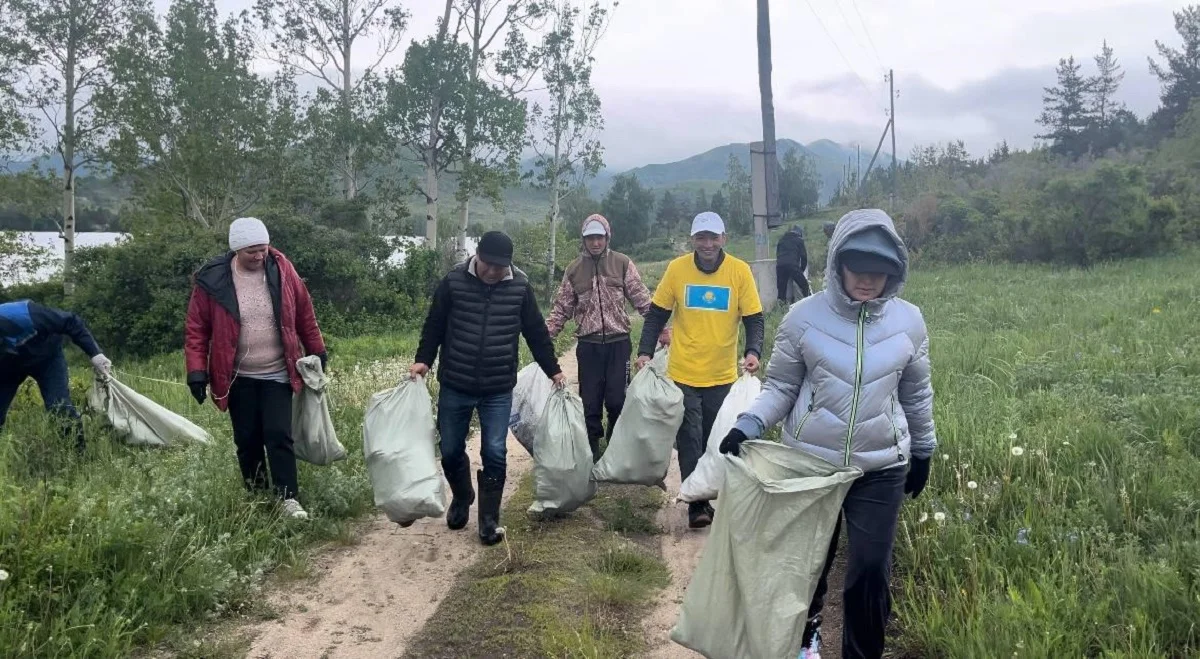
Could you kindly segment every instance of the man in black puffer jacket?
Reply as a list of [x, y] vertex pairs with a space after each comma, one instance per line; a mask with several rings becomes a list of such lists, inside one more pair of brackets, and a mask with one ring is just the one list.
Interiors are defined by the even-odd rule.
[[493, 231], [481, 236], [476, 255], [453, 269], [438, 285], [425, 321], [410, 377], [425, 376], [440, 351], [438, 421], [443, 469], [454, 495], [445, 519], [450, 530], [465, 529], [475, 497], [465, 445], [473, 412], [478, 409], [481, 429], [481, 457], [484, 468], [477, 473], [479, 490], [478, 531], [482, 543], [489, 546], [502, 540], [504, 530], [498, 526], [502, 493], [506, 476], [506, 443], [513, 390], [517, 382], [519, 338], [523, 335], [538, 365], [560, 388], [565, 382], [546, 325], [526, 275], [512, 266], [513, 243], [503, 232]]

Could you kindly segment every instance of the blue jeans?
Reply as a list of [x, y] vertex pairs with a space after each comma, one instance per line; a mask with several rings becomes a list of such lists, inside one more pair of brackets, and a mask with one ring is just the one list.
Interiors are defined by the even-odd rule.
[[5, 364], [4, 372], [0, 372], [0, 429], [4, 426], [9, 408], [21, 384], [28, 378], [33, 378], [38, 385], [46, 410], [57, 416], [62, 422], [64, 432], [74, 434], [78, 443], [82, 444], [83, 438], [79, 412], [71, 403], [69, 388], [69, 372], [65, 356], [61, 350], [49, 358], [31, 363], [19, 363], [15, 365]]
[[454, 473], [470, 462], [465, 451], [472, 413], [478, 409], [481, 429], [481, 458], [485, 477], [504, 480], [506, 472], [506, 444], [512, 401], [512, 391], [486, 396], [471, 395], [443, 385], [440, 391], [438, 402], [438, 423], [443, 470], [447, 473]]

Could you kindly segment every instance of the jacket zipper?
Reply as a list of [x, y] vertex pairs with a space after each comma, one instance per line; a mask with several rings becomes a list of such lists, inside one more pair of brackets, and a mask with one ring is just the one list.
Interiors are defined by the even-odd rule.
[[606, 329], [604, 319], [603, 292], [601, 288], [602, 282], [599, 272], [599, 261], [594, 259], [594, 289], [597, 299], [601, 329], [601, 343], [606, 344]]
[[863, 340], [864, 324], [867, 317], [867, 309], [864, 303], [860, 308], [856, 332], [856, 369], [851, 411], [845, 444], [844, 464], [849, 467], [850, 461], [852, 440], [861, 391], [863, 358]]
[[489, 285], [483, 284], [485, 288], [484, 295], [485, 303], [483, 315], [483, 321], [480, 330], [480, 337], [478, 345], [478, 356], [481, 364], [483, 355], [486, 338], [486, 332], [490, 315], [490, 307], [492, 295], [494, 291], [495, 285]]
[[891, 406], [889, 418], [892, 425], [894, 446], [897, 453], [898, 462], [903, 462], [904, 460], [899, 444], [898, 428], [895, 422], [895, 418], [896, 398], [894, 394], [890, 398]]
[[813, 411], [815, 402], [815, 392], [810, 396], [810, 400], [805, 414], [801, 418], [796, 428], [794, 435], [797, 442], [801, 442], [800, 437], [803, 427], [805, 426]]

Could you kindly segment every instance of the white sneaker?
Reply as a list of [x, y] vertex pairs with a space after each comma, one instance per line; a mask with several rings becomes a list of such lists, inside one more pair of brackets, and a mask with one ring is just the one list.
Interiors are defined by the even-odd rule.
[[287, 499], [283, 501], [282, 506], [284, 516], [294, 519], [303, 520], [307, 520], [309, 516], [296, 499]]

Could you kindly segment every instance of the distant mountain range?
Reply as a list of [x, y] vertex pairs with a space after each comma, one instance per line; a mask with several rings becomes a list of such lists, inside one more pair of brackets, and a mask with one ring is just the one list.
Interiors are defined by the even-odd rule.
[[[750, 143], [734, 143], [717, 147], [696, 155], [671, 163], [646, 165], [618, 173], [636, 175], [640, 182], [649, 187], [662, 189], [706, 187], [712, 193], [725, 181], [729, 157], [735, 155], [748, 172], [750, 167]], [[828, 140], [817, 140], [806, 145], [790, 139], [779, 139], [776, 150], [780, 161], [790, 151], [794, 150], [810, 159], [814, 164], [822, 183], [820, 199], [822, 203], [828, 202], [844, 178], [844, 167], [849, 164], [852, 171], [858, 167], [859, 153], [855, 145], [844, 145]], [[618, 172], [607, 170], [589, 184], [592, 194], [599, 197], [607, 191]], [[891, 155], [881, 152], [874, 167], [889, 167], [891, 162]], [[871, 150], [865, 150], [861, 155], [861, 166], [865, 171], [871, 156]]]

